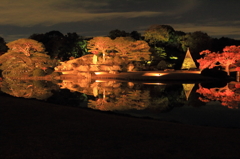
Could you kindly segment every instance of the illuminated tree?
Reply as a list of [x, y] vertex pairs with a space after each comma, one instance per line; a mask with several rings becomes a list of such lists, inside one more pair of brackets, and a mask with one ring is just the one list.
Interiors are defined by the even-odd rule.
[[232, 67], [237, 67], [236, 64], [240, 59], [240, 46], [228, 46], [224, 48], [222, 53], [218, 53], [212, 52], [208, 50], [205, 50], [200, 53], [200, 55], [204, 55], [204, 57], [196, 61], [200, 64], [199, 68], [202, 69], [208, 68], [212, 68], [216, 66], [220, 66], [224, 68], [228, 75], [230, 74], [229, 68]]
[[146, 44], [148, 43], [142, 40], [137, 40], [137, 41], [130, 43], [129, 51], [129, 55], [128, 56], [129, 60], [134, 61], [145, 61], [150, 60], [150, 56], [151, 52], [149, 52], [150, 48], [148, 44]]
[[159, 59], [166, 59], [167, 55], [166, 51], [164, 47], [156, 47], [155, 45], [154, 50], [155, 51], [153, 51], [156, 58]]
[[129, 54], [129, 49], [132, 42], [134, 42], [134, 39], [133, 39], [129, 37], [116, 37], [118, 38], [114, 39], [113, 43], [115, 51], [117, 51], [117, 54], [123, 57], [127, 57], [128, 52]]
[[105, 56], [107, 52], [107, 51], [111, 50], [109, 51], [113, 50], [113, 40], [111, 38], [107, 37], [94, 37], [94, 38], [88, 41], [87, 47], [89, 51], [90, 52], [94, 54], [98, 54], [102, 53], [103, 58], [103, 62], [105, 62]]
[[11, 77], [9, 76], [15, 77], [28, 76], [32, 76], [35, 69], [43, 69], [44, 71], [49, 67], [54, 67], [54, 66], [48, 55], [44, 52], [44, 48], [42, 44], [37, 42], [37, 41], [30, 39], [21, 39], [14, 41], [7, 44], [8, 47], [10, 48], [7, 53], [3, 54], [0, 58], [0, 65], [1, 63], [0, 69], [3, 70], [2, 74], [6, 77]]
[[197, 61], [199, 64], [199, 68], [202, 70], [206, 68], [212, 68], [216, 66], [217, 66], [217, 61], [218, 63], [217, 59], [218, 53], [212, 52], [208, 50], [203, 50], [205, 51], [200, 52], [200, 55], [204, 55], [204, 57], [197, 60]]
[[175, 31], [174, 30], [171, 26], [167, 25], [153, 25], [151, 26], [145, 31], [144, 36], [146, 41], [149, 41], [149, 43], [155, 45], [159, 42], [168, 42], [170, 39], [172, 35]]
[[131, 61], [141, 61], [145, 60], [145, 61], [150, 59], [150, 56], [148, 55], [152, 54], [149, 52], [150, 48], [146, 41], [141, 40], [137, 40], [137, 41], [131, 38], [127, 37], [119, 37], [114, 40], [114, 42], [115, 50], [117, 51], [117, 55], [118, 55], [121, 57], [126, 57]]
[[197, 68], [195, 63], [192, 57], [189, 49], [188, 49], [183, 62], [181, 69], [189, 69], [193, 68], [193, 69]]
[[223, 53], [219, 54], [218, 58], [218, 62], [220, 63], [222, 67], [225, 67], [225, 71], [230, 75], [229, 68], [232, 67], [236, 67], [236, 65], [235, 65], [238, 60], [240, 60], [240, 46], [227, 46], [223, 49]]
[[26, 56], [30, 56], [30, 54], [32, 54], [36, 52], [44, 52], [45, 50], [43, 44], [31, 39], [20, 39], [16, 40], [12, 42], [7, 43], [8, 48], [12, 51], [25, 54]]

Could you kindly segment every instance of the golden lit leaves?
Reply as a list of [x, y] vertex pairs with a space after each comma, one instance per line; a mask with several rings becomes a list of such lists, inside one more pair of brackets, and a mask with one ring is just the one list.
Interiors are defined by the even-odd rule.
[[8, 46], [10, 50], [21, 53], [23, 53], [27, 56], [30, 56], [31, 53], [37, 52], [41, 52], [43, 53], [45, 49], [43, 45], [43, 44], [31, 39], [20, 39], [7, 43], [7, 47]]
[[53, 67], [53, 63], [49, 56], [48, 55], [44, 53], [45, 48], [44, 50], [43, 44], [31, 39], [20, 39], [15, 41], [14, 41], [7, 44], [9, 48], [8, 52], [1, 56], [0, 57], [0, 64], [2, 64], [0, 68], [3, 72], [3, 76], [6, 77], [19, 78], [32, 76], [34, 69], [39, 69], [44, 68]]
[[137, 40], [137, 41], [129, 37], [117, 37], [117, 38], [113, 40], [108, 37], [94, 37], [93, 39], [89, 40], [87, 47], [91, 53], [96, 54], [102, 54], [103, 60], [105, 63], [105, 56], [108, 54], [115, 54], [115, 56], [117, 55], [121, 57], [126, 57], [131, 61], [137, 61], [148, 60], [150, 59], [150, 55], [151, 53], [149, 51], [150, 47], [149, 47], [148, 43], [142, 40]]

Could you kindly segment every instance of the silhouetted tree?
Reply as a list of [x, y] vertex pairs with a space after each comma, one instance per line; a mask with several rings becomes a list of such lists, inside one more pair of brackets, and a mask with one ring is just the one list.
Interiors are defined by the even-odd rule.
[[188, 47], [191, 51], [191, 54], [194, 60], [199, 59], [201, 57], [199, 53], [204, 50], [211, 50], [211, 46], [212, 38], [206, 33], [200, 31], [196, 31], [196, 32], [186, 34], [184, 37], [184, 40], [182, 40], [182, 47], [184, 52], [186, 52]]
[[222, 38], [217, 39], [219, 38], [214, 38], [212, 41], [212, 48], [211, 50], [215, 52], [220, 52], [222, 51], [224, 47], [234, 45], [238, 46], [239, 44], [240, 46], [240, 40], [237, 40], [225, 37], [220, 37]]
[[56, 30], [45, 33], [44, 35], [40, 34], [34, 34], [30, 36], [30, 38], [38, 41], [44, 44], [46, 50], [52, 59], [53, 58], [60, 58], [59, 55], [62, 54], [62, 50], [64, 45], [64, 36], [61, 32], [57, 31], [54, 31]]
[[140, 33], [136, 31], [132, 31], [130, 34], [131, 37], [136, 40], [141, 40], [142, 38]]
[[7, 52], [8, 48], [6, 45], [6, 44], [5, 40], [1, 37], [0, 38], [0, 55], [1, 55], [6, 52]]
[[125, 37], [130, 36], [130, 34], [122, 30], [122, 31], [118, 29], [116, 29], [109, 32], [109, 37], [112, 39], [114, 39], [118, 37]]
[[87, 41], [83, 39], [84, 38], [75, 33], [67, 33], [64, 37], [63, 47], [61, 52], [60, 52], [58, 56], [62, 58], [63, 61], [67, 60], [71, 57], [77, 58], [87, 54]]

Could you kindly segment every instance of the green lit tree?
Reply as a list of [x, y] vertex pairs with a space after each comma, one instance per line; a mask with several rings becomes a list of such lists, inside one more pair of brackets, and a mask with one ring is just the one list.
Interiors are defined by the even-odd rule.
[[70, 56], [71, 57], [77, 58], [87, 54], [88, 50], [87, 49], [87, 40], [84, 40], [83, 37], [82, 37], [75, 33], [67, 33], [64, 37], [64, 42], [62, 47], [62, 51], [60, 52], [58, 56], [64, 61], [69, 60]]
[[163, 43], [168, 42], [171, 38], [175, 31], [171, 26], [167, 25], [153, 25], [151, 26], [145, 31], [144, 36], [145, 40], [149, 42], [149, 44], [155, 45], [156, 47], [156, 44], [160, 42]]

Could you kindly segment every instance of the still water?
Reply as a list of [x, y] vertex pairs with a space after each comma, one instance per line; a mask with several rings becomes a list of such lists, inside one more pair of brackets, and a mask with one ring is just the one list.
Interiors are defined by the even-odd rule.
[[219, 83], [189, 83], [180, 82], [162, 83], [140, 82], [125, 81], [99, 80], [90, 81], [85, 79], [80, 80], [48, 81], [22, 81], [5, 79], [2, 83], [1, 90], [2, 92], [16, 97], [31, 98], [57, 104], [92, 109], [100, 111], [112, 112], [118, 114], [143, 118], [150, 118], [163, 121], [167, 121], [195, 125], [225, 127], [240, 128], [240, 113], [239, 108], [240, 104], [240, 85], [236, 82], [231, 82], [227, 83], [223, 82]]

